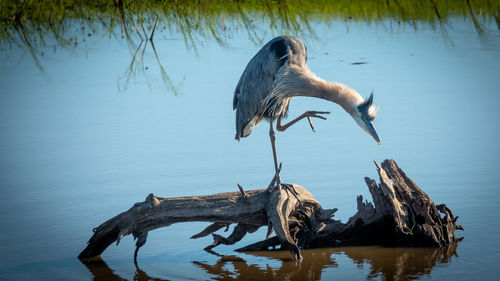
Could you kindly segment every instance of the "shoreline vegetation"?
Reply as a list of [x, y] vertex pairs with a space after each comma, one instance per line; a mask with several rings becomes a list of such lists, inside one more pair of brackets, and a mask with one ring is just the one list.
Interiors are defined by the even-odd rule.
[[43, 67], [39, 59], [43, 54], [43, 48], [75, 48], [93, 37], [106, 36], [125, 42], [133, 55], [122, 88], [126, 87], [131, 76], [140, 71], [144, 52], [150, 45], [158, 64], [164, 84], [175, 93], [177, 86], [171, 81], [161, 63], [154, 44], [154, 34], [159, 32], [166, 34], [181, 34], [186, 46], [198, 54], [197, 46], [209, 40], [214, 40], [223, 45], [230, 40], [235, 32], [246, 32], [251, 40], [258, 45], [265, 43], [270, 36], [281, 34], [293, 34], [306, 38], [315, 38], [314, 23], [331, 24], [335, 22], [344, 22], [347, 26], [352, 22], [363, 22], [367, 24], [390, 24], [390, 27], [402, 25], [418, 30], [423, 27], [439, 28], [446, 41], [450, 18], [463, 19], [466, 24], [473, 26], [479, 36], [483, 35], [486, 26], [493, 26], [500, 31], [500, 2], [493, 0], [379, 0], [369, 1], [365, 0], [353, 1], [346, 0], [276, 1], [250, 0], [232, 1], [205, 0], [191, 1], [150, 1], [104, 0], [85, 1], [77, 0], [42, 0], [37, 1], [17, 0], [13, 1], [0, 1], [0, 51], [5, 52], [15, 47], [28, 51], [39, 69], [43, 72]]

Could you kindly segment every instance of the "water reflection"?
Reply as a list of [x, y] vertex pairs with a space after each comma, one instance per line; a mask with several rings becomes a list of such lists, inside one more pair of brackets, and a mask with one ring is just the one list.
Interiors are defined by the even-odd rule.
[[358, 21], [389, 24], [391, 29], [399, 24], [408, 24], [416, 30], [422, 25], [439, 26], [444, 39], [451, 42], [447, 32], [448, 18], [453, 17], [464, 19], [465, 24], [472, 24], [480, 36], [485, 28], [493, 19], [500, 30], [500, 20], [498, 16], [498, 3], [484, 0], [452, 2], [444, 0], [417, 2], [406, 0], [380, 2], [382, 1], [326, 1], [231, 1], [227, 2], [193, 1], [132, 1], [116, 0], [114, 1], [82, 1], [68, 5], [51, 1], [8, 1], [0, 6], [0, 51], [12, 50], [12, 46], [28, 51], [38, 68], [43, 72], [43, 64], [40, 60], [47, 48], [71, 48], [82, 52], [79, 47], [96, 38], [103, 37], [115, 38], [119, 42], [124, 40], [131, 52], [131, 61], [123, 77], [119, 83], [121, 89], [126, 89], [130, 80], [138, 74], [145, 77], [150, 87], [147, 69], [144, 65], [143, 58], [149, 42], [152, 47], [163, 83], [170, 92], [176, 93], [183, 81], [172, 81], [168, 75], [158, 56], [152, 39], [155, 32], [165, 32], [169, 37], [181, 35], [187, 47], [197, 52], [197, 47], [208, 41], [214, 41], [224, 45], [237, 32], [247, 32], [249, 38], [260, 46], [275, 35], [292, 34], [306, 39], [316, 38], [314, 26], [319, 23], [331, 25], [334, 21], [343, 21], [348, 29], [351, 22]]
[[450, 262], [453, 256], [457, 256], [456, 250], [457, 248], [457, 242], [449, 246], [436, 249], [409, 249], [393, 248], [371, 247], [355, 247], [343, 249], [338, 253], [342, 253], [349, 257], [355, 263], [359, 265], [370, 264], [370, 272], [366, 279], [371, 279], [381, 277], [385, 280], [416, 280], [420, 278], [424, 275], [430, 275], [431, 271], [436, 265]]
[[[193, 262], [196, 266], [215, 277], [212, 279], [225, 280], [320, 280], [323, 269], [329, 267], [336, 267], [338, 266], [334, 259], [330, 258], [333, 252], [332, 249], [320, 249], [316, 250], [307, 250], [302, 252], [304, 258], [302, 262], [298, 262], [292, 259], [287, 251], [265, 252], [255, 252], [250, 254], [263, 257], [280, 260], [282, 263], [279, 268], [273, 268], [267, 263], [265, 269], [258, 265], [254, 264], [248, 264], [243, 258], [231, 255], [229, 256], [219, 255], [220, 259], [213, 265], [200, 262]], [[230, 263], [234, 269], [233, 272], [227, 269]]]
[[[451, 261], [453, 256], [457, 256], [457, 243], [437, 249], [407, 248], [361, 247], [332, 248], [324, 249], [303, 250], [303, 256], [304, 260], [299, 263], [290, 258], [289, 253], [285, 251], [252, 252], [251, 255], [281, 261], [281, 265], [273, 267], [268, 264], [250, 264], [242, 257], [234, 255], [222, 255], [214, 253], [219, 259], [213, 264], [205, 262], [193, 261], [194, 265], [208, 274], [211, 279], [222, 280], [321, 280], [326, 268], [336, 268], [334, 274], [341, 277], [344, 273], [343, 269], [344, 263], [336, 263], [336, 256], [347, 256], [355, 264], [361, 267], [369, 266], [369, 272], [365, 279], [402, 280], [416, 280], [431, 274], [432, 269], [439, 264], [445, 264]], [[91, 260], [83, 261], [86, 266], [93, 276], [93, 280], [126, 280], [117, 274], [100, 258], [95, 258]], [[168, 280], [150, 276], [136, 265], [134, 280]], [[194, 276], [185, 276], [192, 278], [199, 279]]]
[[[98, 281], [103, 281], [107, 280], [111, 281], [118, 280], [127, 280], [122, 278], [116, 274], [114, 272], [100, 257], [95, 257], [95, 258], [83, 261], [82, 261], [93, 276], [93, 280]], [[138, 267], [136, 271], [139, 271]]]
[[[130, 50], [134, 50], [129, 64], [125, 73], [120, 80], [118, 84], [120, 90], [126, 90], [130, 82], [130, 78], [135, 78], [136, 74], [141, 74], [147, 78], [147, 72], [148, 68], [144, 62], [144, 55], [149, 46], [153, 52], [163, 83], [171, 93], [177, 94], [185, 78], [178, 83], [174, 83], [167, 73], [159, 57], [154, 41], [154, 37], [159, 19], [157, 18], [152, 28], [148, 30], [141, 24], [142, 35], [137, 26], [134, 27], [140, 40], [138, 44], [131, 37], [125, 22], [123, 22], [122, 29], [126, 35], [128, 45]], [[147, 83], [149, 88], [152, 88], [148, 78]]]
[[[96, 257], [88, 260], [82, 261], [85, 265], [92, 275], [94, 281], [123, 281], [127, 279], [121, 277], [117, 274], [99, 257]], [[142, 271], [136, 264], [136, 271], [133, 280], [158, 280], [156, 281], [165, 280], [169, 279], [165, 279], [150, 277], [146, 272]]]

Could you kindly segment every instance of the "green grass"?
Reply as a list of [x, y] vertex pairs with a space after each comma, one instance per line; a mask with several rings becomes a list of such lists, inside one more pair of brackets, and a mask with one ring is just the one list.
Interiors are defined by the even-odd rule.
[[407, 235], [413, 236], [414, 232], [413, 234], [413, 230], [415, 226], [414, 224], [411, 228], [406, 227], [408, 226], [403, 226], [405, 227], [403, 228], [407, 230], [403, 230], [403, 233]]

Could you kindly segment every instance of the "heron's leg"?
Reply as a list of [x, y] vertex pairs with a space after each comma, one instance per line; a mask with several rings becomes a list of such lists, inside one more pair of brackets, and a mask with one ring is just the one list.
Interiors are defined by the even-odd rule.
[[298, 198], [298, 194], [292, 184], [286, 184], [282, 183], [280, 176], [280, 173], [282, 166], [281, 162], [278, 166], [276, 147], [275, 141], [276, 139], [276, 135], [273, 128], [273, 120], [270, 120], [270, 129], [269, 134], [270, 136], [273, 153], [274, 162], [275, 166], [275, 175], [268, 188], [269, 189], [270, 189], [274, 186], [278, 188], [284, 188], [287, 193], [288, 191], [297, 199], [300, 204], [302, 204], [302, 201]]
[[331, 112], [313, 111], [306, 111], [304, 113], [288, 123], [284, 125], [281, 125], [281, 117], [278, 118], [276, 127], [278, 131], [284, 131], [289, 127], [296, 123], [302, 119], [307, 117], [308, 120], [312, 130], [315, 131], [315, 129], [312, 123], [311, 117], [318, 118], [325, 120], [327, 119], [319, 114], [328, 114]]
[[273, 128], [273, 124], [274, 120], [270, 120], [270, 129], [269, 134], [271, 142], [273, 154], [275, 168], [275, 172], [278, 178], [277, 179], [278, 183], [282, 182], [281, 181], [279, 178], [279, 168], [277, 158], [277, 154], [275, 141], [276, 139], [276, 135]]

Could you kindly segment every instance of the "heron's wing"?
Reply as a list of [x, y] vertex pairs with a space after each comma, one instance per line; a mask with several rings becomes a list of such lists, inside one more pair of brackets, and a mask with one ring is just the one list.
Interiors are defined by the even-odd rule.
[[250, 61], [246, 67], [239, 81], [235, 90], [233, 102], [233, 109], [236, 110], [236, 140], [248, 136], [251, 132], [252, 128], [261, 121], [265, 117], [270, 117], [264, 115], [265, 107], [263, 102], [270, 93], [271, 93], [275, 77], [278, 71], [286, 62], [289, 58], [289, 46], [288, 37], [277, 37], [272, 40], [263, 47]]

